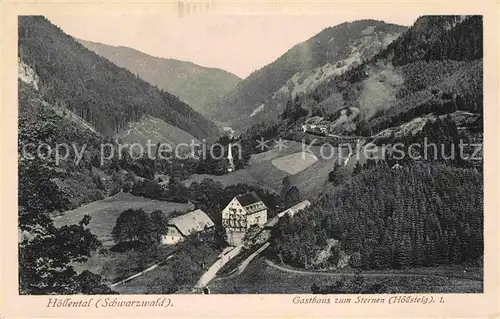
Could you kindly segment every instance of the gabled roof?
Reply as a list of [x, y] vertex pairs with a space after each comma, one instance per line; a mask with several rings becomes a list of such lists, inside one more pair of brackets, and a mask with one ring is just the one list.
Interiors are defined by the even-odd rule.
[[252, 192], [241, 195], [236, 196], [236, 198], [240, 204], [244, 207], [261, 202], [260, 198], [257, 195], [253, 190]]
[[206, 213], [199, 209], [188, 213], [174, 218], [170, 219], [168, 223], [169, 226], [175, 226], [180, 232], [183, 236], [187, 236], [192, 233], [199, 232], [207, 228], [214, 226], [213, 222]]

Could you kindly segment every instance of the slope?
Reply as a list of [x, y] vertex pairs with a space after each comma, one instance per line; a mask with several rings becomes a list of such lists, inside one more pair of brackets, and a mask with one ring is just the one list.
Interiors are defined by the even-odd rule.
[[[478, 16], [425, 16], [418, 19], [408, 31], [373, 58], [342, 74], [330, 78], [316, 87], [312, 92], [290, 102], [290, 108], [287, 113], [294, 108], [308, 109], [309, 104], [318, 104], [322, 109], [322, 115], [331, 122], [340, 121], [344, 109], [357, 109], [359, 115], [355, 120], [349, 121], [350, 131], [361, 135], [370, 135], [387, 128], [400, 125], [416, 117], [433, 112], [440, 114], [451, 113], [460, 110], [482, 113], [483, 106], [482, 79], [482, 18]], [[298, 119], [289, 117], [286, 119], [293, 122]], [[346, 133], [345, 129], [336, 133]]]
[[[197, 141], [192, 135], [171, 125], [160, 119], [149, 116], [145, 116], [139, 121], [129, 123], [128, 127], [122, 134], [117, 137], [118, 142], [122, 144], [129, 144], [138, 143], [143, 146], [148, 144], [148, 142], [154, 145], [161, 143], [167, 144], [173, 147], [181, 143], [191, 144], [191, 141]], [[156, 148], [156, 145], [152, 150], [154, 155]]]
[[[24, 78], [20, 77], [19, 86], [19, 128], [18, 132], [19, 162], [19, 179], [31, 187], [19, 187], [20, 206], [29, 205], [23, 198], [31, 198], [31, 193], [36, 191], [29, 182], [38, 174], [40, 167], [46, 168], [49, 173], [48, 178], [55, 183], [62, 196], [61, 198], [53, 198], [55, 194], [45, 194], [46, 198], [62, 203], [68, 207], [75, 207], [81, 204], [100, 199], [107, 195], [102, 183], [97, 182], [89, 163], [93, 155], [98, 154], [99, 145], [112, 142], [100, 134], [90, 125], [77, 115], [62, 107], [52, 105], [43, 100], [35, 86]], [[59, 152], [59, 160], [56, 161], [56, 152]]]
[[131, 48], [120, 46], [112, 46], [78, 39], [79, 42], [89, 49], [106, 58], [118, 66], [125, 68], [151, 84], [174, 94], [189, 105], [198, 112], [208, 117], [212, 115], [214, 110], [209, 107], [217, 100], [232, 90], [241, 79], [235, 75], [226, 71], [220, 69], [203, 67], [190, 62], [186, 62], [173, 59], [166, 59], [152, 56]]
[[323, 194], [322, 198], [307, 209], [295, 215], [293, 219], [281, 219], [274, 230], [271, 249], [275, 257], [281, 256], [283, 262], [297, 267], [323, 268], [336, 267], [338, 258], [333, 256], [322, 264], [315, 264], [316, 256], [327, 244], [327, 239], [333, 238], [341, 241], [343, 250], [351, 255], [350, 265], [367, 269], [402, 268], [409, 267], [454, 264], [479, 261], [483, 251], [483, 173], [473, 169], [456, 168], [441, 164], [425, 164], [419, 163], [396, 170], [385, 165], [381, 165], [362, 171], [350, 180]]
[[370, 58], [400, 35], [406, 28], [402, 26], [387, 24], [381, 21], [369, 20], [362, 20], [349, 23], [345, 23], [324, 30], [308, 40], [293, 47], [274, 62], [253, 73], [237, 85], [235, 89], [217, 103], [217, 116], [223, 121], [230, 122], [233, 126], [241, 128], [263, 120], [270, 120], [278, 114], [283, 102], [297, 94], [311, 90], [318, 83], [326, 79], [329, 75], [342, 73], [350, 67]]
[[157, 89], [126, 70], [117, 66], [89, 50], [41, 16], [19, 16], [19, 55], [24, 62], [31, 67], [38, 76], [41, 95], [49, 104], [62, 105], [81, 117], [103, 134], [110, 135], [116, 133], [126, 126], [128, 122], [138, 120], [144, 115], [150, 115], [161, 119], [200, 138], [212, 136], [218, 133], [217, 127], [170, 93]]

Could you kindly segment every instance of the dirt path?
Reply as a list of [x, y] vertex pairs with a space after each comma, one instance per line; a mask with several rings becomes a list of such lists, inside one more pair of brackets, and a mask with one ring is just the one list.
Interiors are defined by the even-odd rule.
[[[228, 256], [228, 253], [220, 255], [218, 260], [202, 275], [193, 289], [198, 289], [207, 286], [209, 282], [213, 280], [216, 276], [217, 272], [230, 260], [240, 253], [244, 245], [240, 245], [232, 249], [236, 251], [231, 251], [231, 256], [229, 259], [228, 257], [224, 258], [223, 255]], [[246, 268], [252, 260], [268, 247], [270, 243], [266, 241], [259, 249], [253, 253], [248, 257], [227, 277], [231, 279], [236, 277], [240, 275]]]
[[[378, 272], [376, 273], [362, 273], [362, 277], [428, 277], [430, 276], [434, 277], [457, 278], [467, 280], [482, 282], [481, 279], [474, 278], [457, 275], [433, 274], [412, 273], [410, 272], [406, 273], [384, 272]], [[267, 259], [265, 261], [267, 265], [285, 272], [292, 273], [307, 275], [313, 275], [333, 277], [340, 277], [345, 276], [350, 277], [356, 275], [353, 273], [328, 272], [312, 271], [294, 269], [278, 265], [271, 261]]]
[[267, 242], [261, 246], [258, 250], [253, 253], [248, 257], [227, 277], [225, 278], [229, 279], [232, 279], [240, 275], [244, 271], [251, 261], [269, 246], [270, 244], [271, 243]]
[[[163, 263], [158, 263], [136, 274], [126, 278], [118, 282], [114, 283], [110, 285], [111, 288], [115, 287], [123, 283], [130, 281], [147, 273], [155, 269], [161, 265]], [[174, 257], [175, 253], [173, 254], [172, 254], [165, 259], [165, 261], [167, 261], [173, 257]]]
[[239, 245], [234, 248], [230, 251], [225, 252], [220, 254], [219, 257], [209, 269], [203, 274], [195, 285], [194, 290], [206, 287], [209, 282], [215, 278], [218, 271], [230, 260], [236, 256], [242, 251], [243, 245]]

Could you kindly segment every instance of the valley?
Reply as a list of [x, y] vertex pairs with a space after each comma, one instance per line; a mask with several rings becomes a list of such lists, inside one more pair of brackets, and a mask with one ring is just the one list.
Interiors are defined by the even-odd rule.
[[[18, 77], [19, 267], [20, 294], [235, 294], [298, 293], [329, 294], [364, 293], [482, 293], [484, 246], [483, 99], [482, 16], [421, 16], [410, 27], [369, 19], [331, 25], [310, 38], [299, 41], [271, 63], [264, 65], [243, 79], [230, 72], [175, 59], [155, 57], [131, 48], [86, 41], [71, 36], [42, 16], [19, 17]], [[196, 148], [178, 152], [176, 146], [198, 144]], [[150, 154], [138, 151], [149, 144], [155, 145]], [[172, 150], [156, 149], [161, 142], [171, 145]], [[430, 142], [436, 149], [428, 156]]]

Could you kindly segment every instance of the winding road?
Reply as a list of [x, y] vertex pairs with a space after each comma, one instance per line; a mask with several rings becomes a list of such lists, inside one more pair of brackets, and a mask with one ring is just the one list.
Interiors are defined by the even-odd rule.
[[[364, 277], [427, 277], [431, 276], [434, 277], [457, 278], [467, 280], [482, 282], [482, 280], [477, 278], [466, 277], [458, 275], [432, 274], [415, 273], [407, 272], [409, 273], [386, 272], [378, 272], [376, 273], [362, 273], [361, 275]], [[353, 273], [329, 272], [311, 271], [294, 269], [278, 265], [271, 261], [267, 259], [265, 261], [267, 265], [274, 268], [285, 272], [306, 275], [326, 276], [331, 277], [340, 277], [344, 276], [351, 277], [357, 275]]]
[[231, 279], [239, 276], [243, 272], [253, 259], [257, 256], [269, 246], [270, 244], [271, 243], [267, 242], [261, 246], [258, 250], [253, 253], [248, 257], [236, 268], [232, 271], [230, 275], [225, 278], [227, 279]]

